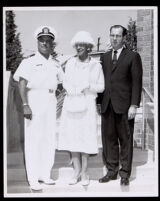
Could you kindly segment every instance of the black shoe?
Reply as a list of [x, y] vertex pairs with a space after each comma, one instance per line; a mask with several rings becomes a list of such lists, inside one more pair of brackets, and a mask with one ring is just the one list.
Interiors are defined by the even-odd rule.
[[107, 175], [103, 177], [100, 179], [99, 178], [99, 183], [105, 183], [110, 181], [111, 180], [116, 180], [117, 178], [117, 174], [113, 175]]
[[129, 179], [127, 178], [121, 178], [120, 185], [125, 186], [129, 185]]

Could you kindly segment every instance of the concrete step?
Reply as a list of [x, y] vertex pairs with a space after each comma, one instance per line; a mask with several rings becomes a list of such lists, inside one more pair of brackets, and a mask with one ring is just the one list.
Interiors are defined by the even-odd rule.
[[[153, 178], [154, 176], [155, 172], [154, 163], [153, 165], [149, 164], [146, 164], [139, 166], [137, 164], [133, 163], [133, 165], [131, 177], [134, 178], [142, 178], [144, 177], [149, 178]], [[52, 168], [51, 177], [56, 180], [67, 180], [71, 178], [73, 174], [73, 167], [71, 166], [63, 166], [59, 167], [54, 167]], [[26, 181], [27, 179], [26, 175], [26, 171], [24, 167], [19, 167], [15, 166], [13, 167], [8, 169], [7, 172], [7, 180], [10, 181]], [[88, 173], [91, 179], [93, 180], [97, 180], [107, 173], [107, 171], [105, 167], [104, 166], [98, 167], [92, 166], [88, 166]]]
[[55, 163], [52, 170], [51, 174], [52, 178], [56, 181], [56, 185], [52, 186], [44, 185], [43, 183], [43, 189], [42, 193], [33, 193], [30, 189], [26, 177], [26, 173], [25, 169], [24, 164], [19, 165], [13, 164], [8, 166], [7, 175], [8, 180], [7, 183], [7, 190], [8, 196], [14, 197], [20, 196], [25, 197], [27, 192], [27, 197], [36, 197], [40, 196], [47, 197], [93, 197], [104, 197], [134, 196], [151, 196], [157, 195], [158, 189], [157, 169], [154, 162], [150, 159], [151, 153], [147, 151], [142, 151], [138, 149], [134, 149], [133, 165], [132, 172], [130, 180], [130, 185], [127, 187], [120, 187], [120, 179], [119, 175], [117, 180], [111, 181], [108, 183], [101, 184], [97, 181], [106, 173], [106, 169], [104, 167], [102, 162], [101, 153], [97, 156], [93, 156], [89, 158], [89, 164], [88, 173], [90, 177], [90, 185], [86, 187], [83, 187], [80, 182], [72, 186], [67, 184], [72, 176], [73, 172], [73, 168], [70, 162], [70, 157], [69, 153], [65, 152], [56, 152]]
[[[14, 180], [21, 181], [26, 180], [26, 173], [24, 163], [24, 157], [23, 153], [11, 153], [13, 154], [8, 154], [8, 158], [7, 175], [8, 180]], [[65, 178], [65, 175], [72, 175], [73, 170], [72, 167], [71, 161], [70, 154], [69, 152], [57, 151], [56, 152], [55, 159], [55, 163], [52, 170], [52, 176], [54, 179], [58, 179], [60, 174], [61, 176], [62, 174], [62, 178]], [[101, 155], [101, 151], [100, 150], [99, 154], [90, 156], [88, 162], [88, 166], [90, 167], [89, 172], [91, 172], [92, 177], [95, 178], [98, 178], [102, 176], [102, 172], [103, 164]], [[95, 172], [98, 172], [96, 177]]]
[[[130, 180], [130, 185], [125, 187], [120, 186], [120, 180], [119, 176], [118, 179], [107, 183], [99, 184], [98, 180], [102, 175], [102, 170], [96, 169], [89, 169], [90, 181], [90, 185], [85, 187], [81, 185], [81, 182], [79, 182], [75, 185], [67, 185], [70, 179], [72, 174], [72, 168], [60, 168], [57, 172], [53, 169], [52, 176], [56, 181], [56, 185], [52, 186], [42, 184], [43, 191], [39, 193], [31, 191], [26, 180], [9, 180], [7, 183], [7, 195], [13, 197], [26, 197], [122, 197], [127, 197], [134, 196], [132, 197], [141, 196], [158, 196], [158, 185], [157, 178], [152, 174], [154, 170], [146, 167], [145, 169], [139, 168], [142, 170], [137, 172], [136, 171], [136, 175], [132, 174]], [[95, 173], [99, 177], [95, 179]], [[137, 167], [132, 167], [135, 168], [137, 169]], [[55, 178], [53, 175], [56, 175]], [[58, 179], [57, 177], [58, 174]]]
[[61, 197], [137, 197], [142, 196], [140, 197], [154, 196], [154, 197], [158, 195], [158, 189], [156, 184], [154, 183], [149, 179], [145, 179], [141, 180], [141, 182], [136, 179], [131, 181], [129, 186], [125, 187], [120, 186], [120, 179], [116, 179], [118, 180], [111, 181], [107, 183], [100, 184], [99, 182], [94, 180], [90, 180], [90, 185], [86, 187], [82, 186], [80, 182], [75, 185], [68, 185], [68, 183], [60, 180], [56, 181], [56, 185], [52, 186], [42, 184], [43, 189], [42, 192], [36, 193], [32, 191], [29, 187], [27, 182], [17, 182], [13, 181], [9, 182], [8, 188], [7, 191], [8, 192], [7, 197]]
[[[158, 189], [157, 168], [155, 168], [155, 164], [152, 159], [152, 152], [146, 151], [142, 151], [139, 149], [134, 149], [133, 161], [133, 165], [132, 172], [130, 180], [130, 187], [120, 187], [120, 180], [119, 175], [117, 180], [111, 181], [108, 183], [101, 184], [97, 181], [107, 172], [103, 165], [101, 154], [101, 152], [97, 155], [89, 158], [89, 164], [88, 173], [90, 177], [90, 185], [86, 187], [83, 187], [80, 182], [72, 186], [68, 184], [68, 180], [69, 181], [73, 173], [73, 169], [70, 163], [70, 154], [67, 152], [56, 152], [55, 161], [51, 174], [52, 178], [56, 181], [56, 185], [53, 186], [43, 185], [43, 189], [42, 193], [33, 193], [30, 189], [26, 177], [26, 173], [24, 165], [22, 162], [23, 154], [18, 153], [21, 157], [21, 161], [19, 157], [19, 164], [17, 165], [12, 157], [12, 164], [8, 165], [7, 176], [8, 179], [7, 184], [7, 188], [8, 196], [14, 197], [23, 196], [25, 197], [27, 192], [27, 197], [64, 197], [103, 197], [136, 196], [151, 196], [157, 195]], [[13, 158], [13, 156], [18, 158], [18, 154], [11, 154]]]
[[[134, 148], [133, 153], [133, 162], [138, 162], [142, 163], [142, 164], [147, 162], [148, 161], [153, 161], [153, 151], [147, 150], [142, 150], [139, 148]], [[7, 165], [8, 167], [14, 165], [24, 165], [24, 153], [22, 152], [12, 152], [7, 154]], [[69, 163], [71, 158], [70, 157], [70, 152], [64, 151], [60, 151], [56, 150], [55, 157], [55, 165], [61, 163], [65, 163], [63, 164]], [[103, 163], [102, 158], [102, 150], [103, 149], [99, 148], [99, 153], [97, 155], [93, 155], [89, 157], [89, 162], [98, 163]]]
[[[62, 167], [60, 168], [53, 168], [51, 173], [51, 177], [55, 180], [66, 180], [71, 179], [71, 178], [73, 174], [73, 168], [71, 167]], [[7, 180], [10, 181], [27, 181], [26, 171], [25, 168], [18, 168], [14, 167], [7, 170]], [[101, 177], [103, 176], [103, 167], [99, 168], [88, 168], [88, 174], [89, 174], [91, 179], [93, 180], [97, 180]]]
[[[22, 152], [14, 152], [12, 153], [8, 153], [7, 156], [7, 165], [8, 167], [14, 165], [24, 165], [24, 153]], [[55, 165], [61, 163], [65, 163], [63, 164], [70, 163], [71, 158], [70, 153], [71, 152], [64, 151], [60, 151], [56, 150], [55, 155]], [[91, 155], [89, 159], [89, 163], [90, 162], [102, 163], [102, 149], [99, 149], [99, 153], [95, 155]]]
[[[151, 152], [147, 151], [142, 151], [139, 149], [134, 149], [133, 162], [132, 176], [135, 177], [138, 173], [139, 177], [143, 177], [144, 174], [148, 177], [152, 177], [154, 173], [153, 169], [154, 165], [153, 161], [151, 160], [152, 154]], [[73, 170], [71, 162], [70, 153], [68, 152], [60, 151], [56, 151], [55, 159], [55, 163], [53, 167], [51, 175], [55, 180], [60, 179], [64, 180], [68, 179], [72, 176]], [[8, 155], [7, 177], [8, 181], [26, 181], [26, 173], [24, 163], [24, 158], [23, 153], [13, 153]], [[102, 157], [102, 150], [100, 149], [98, 154], [89, 157], [88, 166], [88, 172], [92, 180], [97, 180], [101, 177], [106, 174], [106, 169], [103, 164]]]

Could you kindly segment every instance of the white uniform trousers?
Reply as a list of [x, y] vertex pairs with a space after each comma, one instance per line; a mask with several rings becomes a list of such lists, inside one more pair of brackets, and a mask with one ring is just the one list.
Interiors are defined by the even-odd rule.
[[[25, 119], [25, 158], [26, 168], [28, 180], [30, 182], [34, 181], [38, 181], [40, 179], [50, 178], [51, 170], [54, 163], [55, 154], [56, 142], [55, 143], [56, 137], [56, 100], [52, 100], [52, 103], [48, 105], [47, 109], [44, 113], [35, 115], [33, 114], [32, 120]], [[53, 101], [55, 102], [53, 105]]]

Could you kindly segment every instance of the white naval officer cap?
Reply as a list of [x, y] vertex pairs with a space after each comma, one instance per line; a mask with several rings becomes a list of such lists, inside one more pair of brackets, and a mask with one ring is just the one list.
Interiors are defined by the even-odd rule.
[[41, 26], [37, 28], [34, 34], [34, 35], [37, 40], [40, 36], [44, 36], [47, 35], [52, 37], [54, 41], [57, 37], [57, 36], [56, 32], [54, 28], [50, 26]]

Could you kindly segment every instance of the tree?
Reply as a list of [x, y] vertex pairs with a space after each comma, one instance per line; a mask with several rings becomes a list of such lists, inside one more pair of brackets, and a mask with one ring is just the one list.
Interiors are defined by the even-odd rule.
[[22, 60], [23, 58], [23, 54], [21, 52], [22, 49], [21, 44], [19, 38], [20, 33], [16, 33], [16, 29], [17, 27], [15, 24], [15, 19], [14, 21], [15, 15], [13, 11], [6, 11], [6, 70], [13, 72], [11, 73], [13, 74]]
[[137, 42], [136, 27], [136, 21], [133, 21], [132, 18], [130, 18], [128, 26], [128, 30], [126, 39], [125, 44], [128, 49], [135, 51], [137, 51]]

